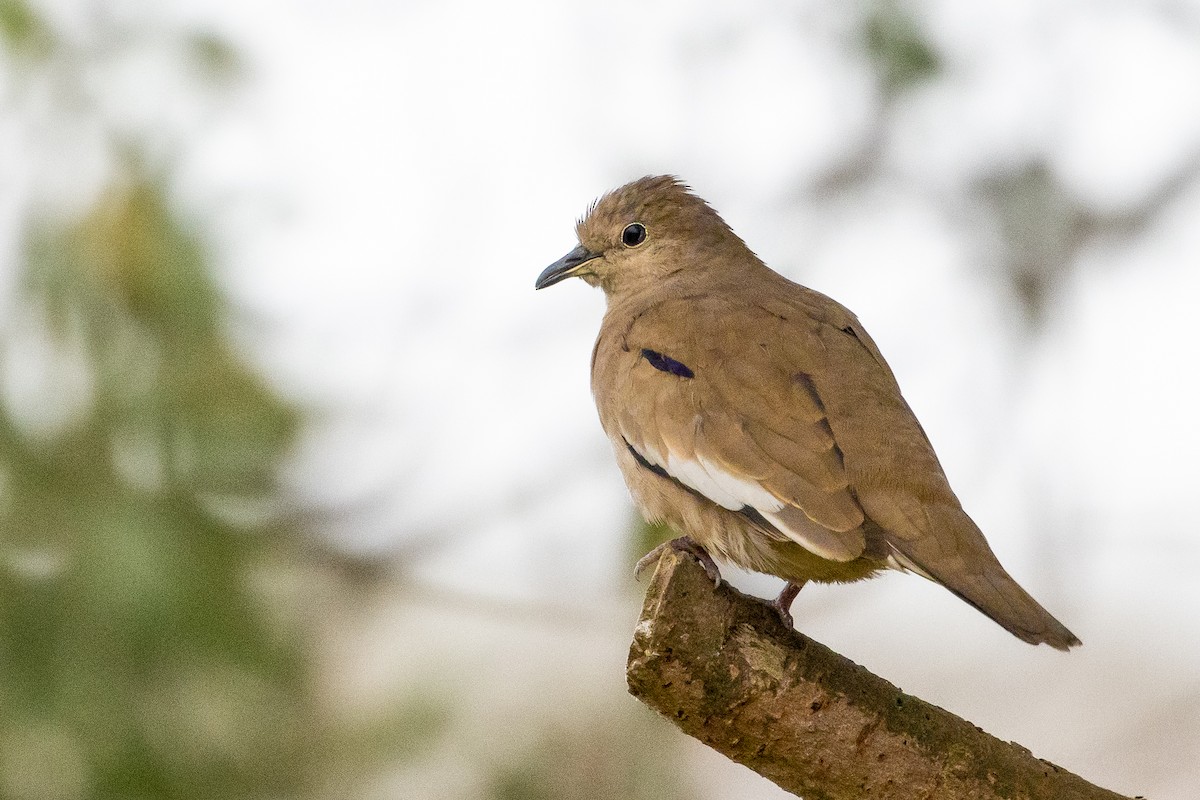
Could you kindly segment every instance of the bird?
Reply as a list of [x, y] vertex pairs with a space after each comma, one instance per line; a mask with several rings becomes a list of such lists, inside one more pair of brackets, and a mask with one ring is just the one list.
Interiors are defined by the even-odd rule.
[[1082, 643], [1008, 574], [951, 488], [929, 438], [903, 396], [892, 370], [856, 315], [827, 295], [792, 281], [767, 266], [706, 201], [674, 175], [638, 178], [598, 198], [576, 224], [577, 246], [542, 271], [534, 283], [539, 291], [574, 276], [603, 291], [607, 305], [591, 359], [591, 387], [600, 420], [632, 497], [647, 522], [664, 523], [681, 535], [655, 548], [639, 562], [639, 571], [666, 547], [693, 554], [719, 586], [721, 579], [717, 560], [784, 579], [784, 588], [770, 604], [791, 628], [791, 604], [806, 583], [849, 583], [892, 569], [916, 574], [939, 584], [1025, 642], [1066, 650]]

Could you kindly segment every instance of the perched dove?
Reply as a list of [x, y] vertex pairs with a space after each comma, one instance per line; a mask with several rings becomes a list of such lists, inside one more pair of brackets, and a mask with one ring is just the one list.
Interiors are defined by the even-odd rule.
[[951, 489], [929, 439], [903, 397], [891, 369], [855, 315], [827, 296], [792, 282], [766, 267], [710, 206], [672, 176], [643, 177], [600, 198], [576, 227], [579, 246], [543, 271], [535, 283], [538, 290], [575, 275], [606, 292], [607, 308], [592, 358], [592, 388], [602, 423], [632, 496], [647, 520], [665, 522], [684, 535], [666, 545], [693, 552], [719, 581], [712, 556], [747, 569], [781, 577], [788, 583], [773, 604], [787, 621], [792, 600], [807, 581], [849, 583], [888, 568], [914, 572], [946, 587], [1022, 640], [1064, 650], [1081, 642], [1008, 575]]

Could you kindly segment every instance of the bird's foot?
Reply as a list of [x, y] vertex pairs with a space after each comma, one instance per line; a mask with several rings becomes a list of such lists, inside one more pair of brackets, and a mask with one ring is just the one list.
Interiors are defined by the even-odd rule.
[[716, 587], [721, 587], [722, 579], [717, 565], [705, 548], [688, 536], [681, 536], [663, 543], [656, 547], [640, 559], [635, 566], [634, 574], [635, 580], [640, 579], [640, 575], [649, 565], [656, 563], [663, 551], [668, 548], [679, 552], [688, 554], [696, 558]]
[[770, 608], [774, 609], [785, 626], [791, 630], [794, 626], [794, 621], [790, 611], [791, 605], [805, 584], [805, 582], [796, 583], [788, 582], [775, 599], [766, 603]]

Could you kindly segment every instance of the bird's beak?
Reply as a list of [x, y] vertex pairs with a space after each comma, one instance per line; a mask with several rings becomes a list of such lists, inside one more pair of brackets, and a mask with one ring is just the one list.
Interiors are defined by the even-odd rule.
[[587, 250], [583, 245], [579, 245], [566, 255], [543, 270], [535, 282], [535, 289], [545, 288], [573, 276], [578, 275], [587, 263], [599, 257], [599, 255]]

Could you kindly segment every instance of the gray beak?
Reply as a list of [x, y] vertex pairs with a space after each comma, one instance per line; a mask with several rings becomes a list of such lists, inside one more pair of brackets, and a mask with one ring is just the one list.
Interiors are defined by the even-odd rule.
[[543, 289], [575, 275], [587, 263], [599, 257], [598, 255], [589, 251], [584, 246], [580, 245], [566, 255], [543, 270], [535, 282], [535, 289]]

